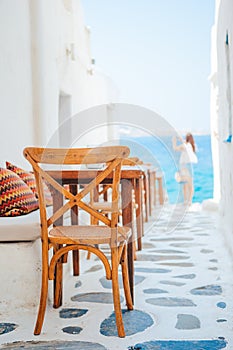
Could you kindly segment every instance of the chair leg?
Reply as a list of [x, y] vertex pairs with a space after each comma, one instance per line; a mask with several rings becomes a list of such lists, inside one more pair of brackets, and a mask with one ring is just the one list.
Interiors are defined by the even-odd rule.
[[73, 263], [73, 275], [75, 276], [79, 276], [80, 272], [79, 257], [79, 250], [75, 250], [77, 251], [72, 251]]
[[46, 266], [42, 266], [42, 275], [41, 290], [40, 303], [38, 311], [37, 319], [36, 324], [34, 330], [34, 335], [38, 335], [42, 332], [41, 331], [43, 324], [45, 313], [47, 301], [48, 291], [48, 266], [44, 264]]
[[[91, 257], [91, 253], [89, 250], [87, 253], [87, 258], [85, 259], [89, 260]], [[98, 244], [94, 244], [94, 245], [97, 249], [99, 246]]]
[[133, 304], [132, 299], [129, 282], [128, 273], [127, 253], [127, 247], [125, 244], [125, 247], [123, 249], [121, 263], [122, 272], [122, 276], [124, 291], [126, 302], [126, 303], [128, 310], [133, 310]]
[[63, 266], [62, 262], [58, 261], [56, 265], [55, 271], [54, 286], [54, 300], [53, 307], [56, 308], [60, 307], [62, 304], [62, 296], [63, 282], [62, 284], [63, 278]]
[[[56, 308], [60, 307], [62, 304], [62, 293], [63, 287], [62, 283], [63, 279], [63, 266], [64, 256], [62, 256], [57, 262], [55, 267], [55, 271], [53, 284], [54, 290], [54, 298], [53, 307]], [[54, 246], [54, 253], [59, 250], [59, 249], [63, 246], [58, 244], [55, 248]]]
[[118, 276], [118, 271], [117, 252], [115, 247], [113, 250], [112, 248], [112, 286], [113, 298], [115, 315], [117, 328], [119, 337], [125, 337], [125, 334], [123, 320], [121, 308], [120, 299], [120, 294]]
[[136, 243], [134, 240], [133, 247], [134, 260], [137, 260], [137, 253], [136, 255], [137, 248]]

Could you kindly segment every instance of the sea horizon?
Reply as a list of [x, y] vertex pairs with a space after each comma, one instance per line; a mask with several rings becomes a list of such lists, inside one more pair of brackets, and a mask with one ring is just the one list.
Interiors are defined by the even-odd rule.
[[[172, 147], [171, 136], [154, 137], [152, 136], [137, 136], [121, 135], [120, 143], [129, 146], [131, 151], [130, 155], [131, 157], [136, 156], [140, 158], [145, 163], [149, 163], [156, 167], [163, 175], [164, 188], [170, 204], [178, 203], [183, 201], [182, 194], [182, 185], [176, 182], [175, 178], [175, 174], [179, 166], [179, 152], [175, 152]], [[211, 139], [210, 134], [197, 134], [193, 133], [197, 149], [198, 163], [193, 165], [194, 193], [193, 202], [202, 203], [204, 200], [213, 198], [213, 166], [212, 162]]]

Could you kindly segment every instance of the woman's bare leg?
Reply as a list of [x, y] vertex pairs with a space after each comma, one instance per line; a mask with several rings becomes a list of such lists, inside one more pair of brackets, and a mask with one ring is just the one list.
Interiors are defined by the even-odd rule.
[[183, 191], [184, 203], [190, 205], [192, 204], [193, 192], [194, 194], [193, 182], [192, 178], [189, 176], [184, 176], [183, 178], [182, 176], [182, 181], [186, 182], [183, 185]]
[[191, 177], [190, 176], [187, 182], [187, 188], [188, 186], [187, 190], [188, 194], [187, 195], [187, 201], [188, 205], [191, 205], [192, 203], [193, 193], [194, 195], [193, 181]]
[[189, 184], [185, 183], [183, 185], [183, 191], [184, 203], [187, 203], [188, 197], [188, 185]]

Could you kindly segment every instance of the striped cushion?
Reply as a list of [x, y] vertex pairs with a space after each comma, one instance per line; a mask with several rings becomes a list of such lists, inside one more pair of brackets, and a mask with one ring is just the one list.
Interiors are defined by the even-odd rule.
[[18, 175], [27, 185], [32, 191], [36, 196], [36, 185], [35, 178], [33, 173], [27, 172], [24, 170], [16, 166], [9, 162], [6, 162], [6, 167], [7, 169], [12, 171]]
[[[18, 175], [31, 189], [34, 194], [35, 194], [36, 198], [38, 198], [38, 195], [36, 187], [36, 183], [35, 178], [33, 173], [28, 172], [13, 164], [9, 162], [6, 162], [6, 168], [12, 171]], [[44, 184], [44, 192], [46, 205], [49, 206], [53, 204], [52, 200], [52, 196], [50, 191], [44, 180], [43, 186]]]
[[0, 216], [17, 216], [27, 214], [32, 211], [38, 209], [38, 201], [35, 196], [31, 190], [20, 177], [10, 170], [2, 168], [0, 168]]

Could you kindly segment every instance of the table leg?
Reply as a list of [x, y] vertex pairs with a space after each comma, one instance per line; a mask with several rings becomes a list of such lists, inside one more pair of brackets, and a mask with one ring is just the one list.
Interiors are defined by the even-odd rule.
[[153, 215], [152, 214], [152, 202], [151, 187], [151, 175], [150, 171], [147, 172], [148, 180], [148, 204], [149, 216]]
[[150, 169], [149, 172], [149, 186], [150, 202], [150, 217], [152, 214], [152, 210], [155, 205], [155, 200], [154, 196], [155, 190], [155, 180], [156, 182], [155, 175], [155, 171], [152, 169]]
[[137, 249], [140, 250], [142, 249], [142, 245], [143, 227], [142, 206], [142, 178], [138, 179], [136, 179], [135, 184], [135, 198], [137, 206], [136, 211], [136, 217], [137, 235]]
[[144, 196], [145, 212], [145, 222], [148, 222], [149, 220], [149, 190], [148, 175], [146, 174], [144, 174], [143, 184], [144, 188]]
[[153, 207], [157, 206], [156, 205], [156, 170], [153, 170], [152, 174], [152, 178], [153, 186], [152, 184], [153, 192]]
[[160, 205], [163, 205], [164, 204], [164, 200], [163, 187], [163, 178], [161, 177], [157, 177], [158, 184], [159, 200]]

